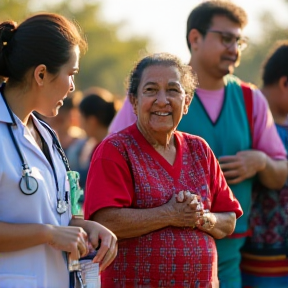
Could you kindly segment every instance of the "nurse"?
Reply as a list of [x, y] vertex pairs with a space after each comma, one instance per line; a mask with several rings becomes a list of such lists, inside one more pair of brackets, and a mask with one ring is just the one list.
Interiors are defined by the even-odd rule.
[[101, 247], [93, 261], [100, 262], [100, 269], [105, 269], [113, 260], [117, 252], [116, 236], [99, 223], [72, 218], [65, 165], [48, 128], [31, 113], [35, 111], [50, 118], [56, 115], [68, 93], [74, 90], [74, 75], [78, 73], [80, 51], [85, 51], [86, 43], [75, 25], [61, 15], [46, 13], [35, 15], [27, 19], [18, 26], [14, 21], [0, 23], [0, 74], [5, 80], [0, 89], [0, 287], [58, 288], [69, 287], [69, 273], [67, 267], [67, 253], [75, 260], [88, 253], [88, 242], [96, 249], [101, 239]]

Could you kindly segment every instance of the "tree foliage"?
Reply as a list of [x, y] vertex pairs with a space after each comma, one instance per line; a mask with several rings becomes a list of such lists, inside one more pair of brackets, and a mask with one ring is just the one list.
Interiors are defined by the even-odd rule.
[[[101, 6], [94, 0], [52, 0], [48, 1], [30, 0], [0, 0], [0, 20], [12, 19], [19, 22], [34, 12], [39, 11], [44, 11], [57, 12], [77, 21], [87, 37], [89, 48], [85, 56], [81, 58], [80, 69], [80, 73], [76, 78], [76, 82], [77, 88], [82, 90], [92, 86], [100, 86], [105, 88], [117, 95], [124, 96], [125, 92], [124, 82], [132, 66], [149, 44], [148, 38], [139, 38], [136, 36], [127, 40], [121, 40], [118, 36], [119, 29], [122, 27], [123, 23], [112, 24], [101, 21]], [[257, 85], [261, 85], [261, 66], [273, 44], [276, 40], [287, 39], [288, 34], [287, 29], [279, 26], [269, 12], [263, 14], [261, 20], [262, 31], [261, 39], [256, 41], [252, 38], [248, 47], [243, 53], [242, 58], [241, 65], [235, 70], [235, 74], [245, 81], [251, 82]], [[288, 0], [284, 0], [288, 5]]]
[[88, 41], [88, 51], [82, 58], [80, 64], [80, 73], [76, 77], [76, 85], [78, 89], [83, 90], [91, 86], [98, 86], [106, 88], [116, 95], [123, 97], [125, 93], [124, 81], [128, 75], [134, 62], [139, 59], [139, 51], [144, 51], [149, 43], [148, 39], [144, 38], [133, 37], [132, 39], [124, 40], [119, 39], [118, 32], [123, 23], [112, 24], [101, 21], [100, 8], [102, 7], [94, 1], [84, 0], [79, 1], [73, 0], [52, 1], [20, 0], [0, 0], [0, 21], [11, 19], [20, 22], [32, 13], [39, 11], [46, 11], [60, 13], [77, 22], [82, 29]]
[[256, 84], [258, 86], [262, 85], [261, 79], [262, 69], [262, 64], [266, 58], [269, 52], [274, 45], [276, 41], [281, 40], [288, 40], [288, 32], [287, 28], [281, 27], [276, 22], [272, 15], [268, 11], [260, 17], [262, 32], [260, 40], [256, 41], [251, 38], [248, 48], [244, 51], [242, 56], [241, 65], [235, 70], [235, 74], [241, 78], [242, 80]]

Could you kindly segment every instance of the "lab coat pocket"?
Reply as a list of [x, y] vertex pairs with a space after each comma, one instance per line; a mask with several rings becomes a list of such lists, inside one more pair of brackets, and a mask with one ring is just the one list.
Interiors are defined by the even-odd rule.
[[37, 280], [35, 276], [24, 275], [8, 274], [0, 274], [0, 287], [7, 288], [37, 288]]

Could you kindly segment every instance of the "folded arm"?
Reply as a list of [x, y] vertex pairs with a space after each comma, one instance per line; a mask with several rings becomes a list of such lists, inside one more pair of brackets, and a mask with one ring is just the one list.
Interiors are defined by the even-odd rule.
[[264, 169], [258, 172], [258, 176], [261, 183], [267, 187], [271, 189], [281, 189], [285, 183], [286, 180], [288, 175], [288, 164], [286, 160], [275, 160], [267, 156], [266, 164]]
[[219, 158], [221, 168], [224, 172], [224, 175], [228, 184], [236, 184], [241, 182], [246, 179], [253, 177], [257, 174], [262, 184], [271, 189], [278, 189], [282, 188], [286, 180], [288, 173], [288, 168], [286, 160], [276, 160], [271, 158], [263, 152], [256, 150], [247, 150], [236, 153], [238, 154], [231, 156], [224, 156]]
[[[236, 222], [236, 213], [232, 212], [222, 212], [214, 213], [207, 210], [203, 210], [199, 213], [197, 209], [198, 218], [196, 222], [195, 221], [196, 227], [200, 230], [209, 234], [215, 238], [220, 239], [232, 234], [235, 228]], [[192, 210], [195, 209], [195, 203], [197, 207], [202, 207], [204, 206], [201, 201], [201, 197], [194, 194], [191, 194], [188, 190], [184, 194], [180, 192], [176, 198], [178, 202], [182, 202], [185, 200], [189, 203], [188, 205]]]
[[42, 244], [48, 243], [48, 235], [47, 230], [48, 230], [46, 226], [42, 224], [16, 224], [12, 223], [0, 222], [0, 252], [8, 252], [20, 250], [36, 246]]
[[191, 208], [189, 205], [192, 199], [188, 198], [182, 203], [177, 203], [174, 195], [167, 203], [159, 207], [142, 209], [126, 208], [105, 208], [101, 209], [92, 215], [92, 220], [99, 222], [115, 233], [118, 238], [127, 238], [138, 237], [151, 232], [168, 226], [185, 227], [194, 227], [198, 217], [196, 213], [196, 207]]
[[83, 229], [79, 227], [70, 227], [56, 226], [48, 224], [20, 224], [0, 222], [0, 252], [11, 252], [29, 248], [43, 244], [47, 244], [59, 250], [70, 252], [73, 258], [78, 259], [80, 250], [80, 255], [85, 254], [87, 251], [86, 243], [87, 235]]
[[233, 212], [215, 213], [209, 212], [204, 214], [206, 219], [195, 226], [199, 229], [211, 235], [216, 239], [220, 239], [232, 234], [235, 228], [236, 222], [236, 214]]

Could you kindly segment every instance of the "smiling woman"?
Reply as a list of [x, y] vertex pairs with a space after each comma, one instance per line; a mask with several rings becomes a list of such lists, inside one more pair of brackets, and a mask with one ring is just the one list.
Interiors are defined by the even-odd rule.
[[[173, 141], [172, 137], [173, 133], [181, 119], [183, 114], [187, 113], [189, 105], [192, 99], [192, 92], [195, 86], [195, 82], [190, 71], [190, 66], [182, 66], [177, 67], [175, 60], [175, 65], [171, 65], [173, 57], [166, 55], [166, 60], [162, 54], [163, 60], [162, 65], [151, 65], [151, 59], [146, 58], [147, 62], [143, 61], [131, 78], [131, 86], [138, 84], [133, 82], [135, 78], [141, 79], [136, 93], [134, 95], [132, 86], [128, 92], [130, 96], [130, 100], [133, 106], [134, 112], [138, 117], [137, 126], [146, 139], [157, 149], [163, 147], [168, 148], [171, 140]], [[165, 67], [165, 62], [170, 66]], [[182, 76], [186, 75], [186, 79]]]
[[241, 207], [228, 187], [215, 157], [205, 141], [199, 137], [175, 131], [179, 122], [188, 109], [197, 82], [192, 74], [191, 67], [184, 64], [175, 56], [165, 53], [150, 55], [140, 60], [131, 72], [129, 83], [128, 94], [138, 121], [127, 128], [104, 139], [94, 153], [88, 175], [85, 200], [85, 218], [104, 224], [120, 238], [118, 256], [108, 269], [101, 274], [102, 287], [151, 287], [218, 287], [217, 270], [217, 255], [214, 238], [222, 238], [232, 233], [235, 226], [236, 218], [242, 215]]

